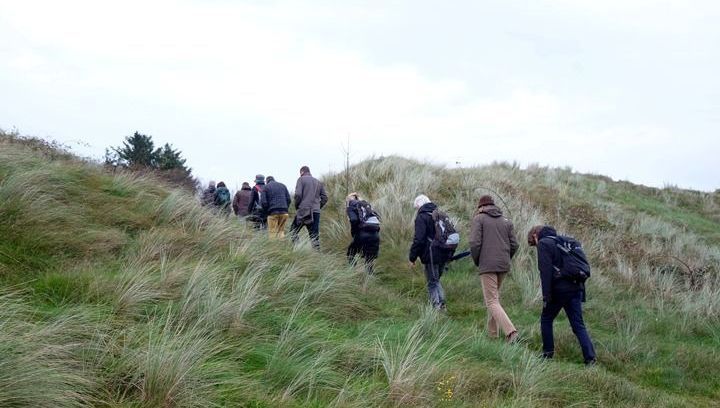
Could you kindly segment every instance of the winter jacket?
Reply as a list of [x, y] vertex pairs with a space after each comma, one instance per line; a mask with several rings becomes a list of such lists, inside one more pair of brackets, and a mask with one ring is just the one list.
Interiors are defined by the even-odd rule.
[[242, 217], [246, 216], [249, 214], [248, 210], [249, 204], [251, 201], [252, 192], [251, 188], [242, 189], [237, 191], [233, 199], [232, 205], [233, 211], [237, 216]]
[[322, 182], [313, 177], [310, 173], [308, 173], [298, 178], [296, 185], [294, 194], [295, 206], [299, 213], [320, 213], [321, 208], [327, 203], [328, 197], [326, 193]]
[[263, 187], [261, 204], [266, 214], [270, 215], [277, 214], [287, 214], [291, 200], [290, 195], [285, 185], [276, 181], [271, 181]]
[[351, 228], [351, 237], [366, 240], [379, 239], [379, 231], [366, 231], [360, 230], [360, 225], [361, 221], [360, 216], [358, 210], [358, 200], [351, 200], [348, 204], [346, 211]]
[[438, 265], [446, 263], [451, 253], [450, 250], [431, 245], [433, 239], [435, 235], [435, 224], [432, 218], [432, 213], [437, 207], [434, 203], [430, 202], [423, 205], [418, 211], [415, 220], [415, 229], [414, 238], [409, 253], [409, 258], [410, 262], [415, 262], [418, 256], [423, 264], [428, 264], [432, 263]]
[[204, 190], [201, 197], [201, 205], [205, 206], [214, 204], [214, 200], [216, 188], [213, 186], [214, 187], [209, 187]]
[[549, 237], [557, 236], [556, 230], [551, 227], [546, 226], [538, 234], [537, 252], [538, 260], [538, 268], [540, 272], [543, 301], [547, 302], [551, 301], [553, 293], [566, 293], [571, 292], [584, 291], [584, 285], [578, 284], [566, 279], [562, 279], [554, 278], [555, 271], [562, 266], [562, 255], [560, 250], [556, 245], [556, 241]]
[[[262, 198], [261, 196], [265, 187], [265, 182], [261, 183], [256, 183], [251, 192], [251, 197], [247, 209], [249, 214], [263, 218], [267, 216], [262, 208]], [[258, 202], [259, 207], [255, 206]]]
[[[226, 187], [222, 186], [215, 189], [214, 197], [213, 202], [215, 206], [223, 210], [229, 210], [230, 203], [230, 192]], [[224, 193], [227, 198], [227, 202], [223, 202], [221, 197]]]
[[472, 258], [480, 273], [504, 273], [510, 271], [511, 259], [515, 254], [519, 246], [515, 236], [512, 222], [502, 215], [504, 214], [495, 205], [483, 207], [483, 211], [476, 213], [472, 221], [469, 241]]

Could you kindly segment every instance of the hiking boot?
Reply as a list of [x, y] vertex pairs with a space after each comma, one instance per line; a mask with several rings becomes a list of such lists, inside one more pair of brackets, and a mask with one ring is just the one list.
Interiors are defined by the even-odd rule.
[[506, 342], [509, 344], [513, 344], [517, 342], [518, 340], [519, 332], [516, 330], [506, 336]]
[[584, 365], [587, 367], [593, 367], [597, 365], [597, 361], [596, 358], [592, 358], [594, 359], [584, 361]]
[[548, 360], [548, 359], [552, 359], [554, 355], [554, 352], [543, 352], [540, 356], [540, 358]]

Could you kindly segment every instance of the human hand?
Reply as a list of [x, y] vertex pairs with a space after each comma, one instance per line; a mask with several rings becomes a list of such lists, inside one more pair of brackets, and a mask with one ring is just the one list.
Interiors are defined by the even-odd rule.
[[415, 267], [415, 262], [411, 261], [409, 261], [409, 267], [410, 269], [414, 269]]

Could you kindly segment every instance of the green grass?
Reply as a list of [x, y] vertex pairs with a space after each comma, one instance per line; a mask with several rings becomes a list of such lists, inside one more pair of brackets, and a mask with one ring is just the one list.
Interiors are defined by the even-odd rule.
[[[498, 164], [478, 168], [449, 170], [397, 157], [373, 159], [354, 166], [352, 188], [366, 195], [383, 216], [382, 246], [376, 276], [367, 277], [362, 266], [348, 267], [343, 255], [350, 236], [344, 216], [344, 177], [329, 175], [324, 178], [331, 199], [323, 214], [321, 254], [313, 251], [306, 239], [295, 246], [252, 234], [242, 222], [217, 216], [198, 205], [195, 200], [156, 181], [122, 173], [112, 174], [36, 140], [0, 134], [0, 406], [94, 406], [117, 407], [196, 406], [288, 407], [447, 406], [527, 407], [548, 406], [717, 406], [720, 394], [720, 251], [718, 247], [718, 199], [712, 194], [671, 189], [651, 189], [563, 170]], [[449, 315], [438, 315], [428, 309], [424, 277], [420, 269], [408, 269], [406, 257], [412, 234], [412, 197], [424, 192], [452, 215], [465, 239], [476, 199], [489, 191], [498, 196], [502, 209], [513, 219], [520, 243], [530, 226], [547, 221], [583, 240], [595, 268], [584, 310], [601, 364], [589, 370], [582, 366], [580, 350], [562, 314], [555, 323], [557, 355], [553, 362], [540, 360], [538, 279], [533, 251], [522, 245], [501, 293], [504, 307], [522, 334], [520, 343], [510, 346], [485, 334], [485, 315], [479, 279], [468, 258], [454, 263], [442, 280], [448, 299]]]
[[702, 213], [700, 208], [696, 205], [672, 205], [659, 198], [639, 194], [618, 189], [620, 191], [612, 191], [610, 194], [613, 200], [626, 206], [632, 211], [641, 212], [657, 217], [662, 220], [675, 224], [704, 238], [708, 243], [716, 246], [720, 244], [720, 221]]

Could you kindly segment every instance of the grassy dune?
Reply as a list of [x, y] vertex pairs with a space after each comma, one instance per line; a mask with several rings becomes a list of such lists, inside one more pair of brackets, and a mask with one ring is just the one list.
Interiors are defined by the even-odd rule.
[[[666, 188], [652, 189], [557, 169], [537, 168], [522, 170], [507, 163], [452, 171], [396, 157], [364, 161], [352, 169], [353, 189], [366, 194], [384, 217], [378, 275], [368, 278], [361, 267], [348, 267], [343, 256], [350, 235], [343, 211], [344, 176], [324, 177], [331, 200], [323, 215], [321, 254], [314, 252], [306, 239], [294, 246], [253, 234], [238, 220], [220, 218], [198, 206], [194, 199], [154, 181], [123, 173], [111, 174], [38, 141], [28, 141], [0, 134], [0, 406], [72, 407], [241, 406], [249, 407], [486, 406], [718, 406], [720, 390], [720, 195]], [[489, 192], [499, 197], [498, 204], [513, 219], [520, 242], [531, 225], [547, 222], [582, 239], [596, 271], [588, 285], [586, 319], [598, 353], [599, 366], [586, 370], [574, 337], [562, 315], [556, 324], [557, 358], [550, 363], [538, 359], [540, 302], [534, 252], [522, 244], [503, 294], [503, 305], [523, 335], [521, 343], [509, 346], [484, 334], [485, 315], [479, 281], [468, 259], [456, 262], [443, 279], [450, 312], [446, 317], [427, 309], [423, 273], [408, 269], [406, 256], [412, 232], [412, 198], [423, 191], [452, 215], [466, 240], [469, 220], [478, 196]]]

